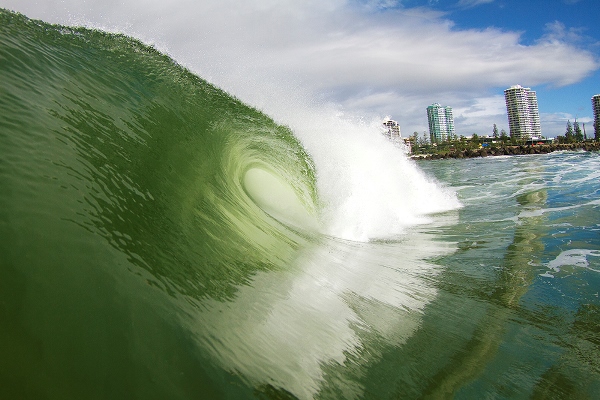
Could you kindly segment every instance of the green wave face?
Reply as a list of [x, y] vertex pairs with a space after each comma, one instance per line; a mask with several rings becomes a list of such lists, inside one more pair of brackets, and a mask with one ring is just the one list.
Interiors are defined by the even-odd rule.
[[[388, 221], [385, 211], [418, 207], [397, 207], [407, 191], [385, 191], [390, 199], [371, 188], [388, 186], [377, 180], [366, 186], [351, 179], [348, 186], [331, 185], [348, 171], [373, 180], [351, 156], [337, 154], [342, 163], [331, 171], [321, 170], [319, 180], [329, 194], [318, 199], [314, 164], [290, 130], [199, 78], [154, 49], [128, 37], [95, 30], [49, 25], [0, 9], [0, 335], [0, 398], [88, 398], [203, 399], [236, 398], [359, 398], [368, 387], [384, 353], [406, 342], [420, 326], [423, 309], [437, 294], [431, 280], [440, 270], [423, 260], [452, 252], [453, 244], [433, 243], [430, 236], [416, 232], [404, 240], [352, 242], [323, 234], [328, 206], [338, 223]], [[415, 188], [406, 205], [428, 203], [428, 185], [409, 173], [416, 169], [405, 160], [399, 167]], [[349, 139], [344, 131], [341, 140], [323, 149], [318, 138], [308, 141], [324, 160]], [[363, 202], [382, 213], [360, 213]], [[396, 178], [384, 173], [387, 183]]]
[[[47, 236], [53, 242], [35, 254], [39, 261], [52, 259], [54, 255], [77, 252], [81, 235], [102, 237], [144, 269], [148, 269], [164, 288], [196, 297], [210, 296], [219, 298], [230, 294], [230, 287], [243, 281], [256, 270], [277, 267], [276, 259], [284, 257], [300, 238], [264, 212], [257, 204], [287, 223], [303, 224], [287, 214], [286, 203], [275, 210], [260, 198], [276, 183], [288, 197], [281, 198], [304, 215], [315, 216], [316, 195], [312, 162], [289, 130], [194, 75], [154, 49], [128, 37], [92, 30], [46, 25], [3, 10], [1, 17], [2, 94], [0, 132], [3, 160], [0, 173], [3, 232], [13, 240], [22, 235]], [[4, 244], [11, 264], [16, 264], [29, 241]], [[236, 274], [226, 273], [234, 266]]]

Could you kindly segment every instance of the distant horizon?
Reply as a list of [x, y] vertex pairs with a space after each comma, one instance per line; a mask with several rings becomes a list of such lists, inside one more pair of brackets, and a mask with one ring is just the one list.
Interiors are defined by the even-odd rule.
[[553, 137], [563, 134], [568, 119], [589, 125], [594, 119], [590, 98], [600, 92], [600, 32], [596, 29], [598, 12], [592, 12], [597, 5], [591, 0], [520, 1], [516, 0], [456, 0], [450, 3], [431, 0], [341, 0], [334, 2], [301, 2], [283, 0], [270, 4], [263, 1], [206, 0], [198, 4], [178, 0], [165, 4], [131, 0], [117, 2], [66, 0], [0, 0], [0, 6], [46, 22], [90, 27], [127, 34], [154, 46], [197, 74], [251, 105], [271, 114], [291, 94], [308, 104], [330, 104], [349, 117], [372, 119], [389, 115], [401, 125], [403, 131], [420, 132], [428, 129], [426, 107], [436, 102], [452, 107], [457, 135], [488, 134], [494, 125], [509, 132], [503, 93], [504, 89], [516, 84], [536, 90], [543, 136]]

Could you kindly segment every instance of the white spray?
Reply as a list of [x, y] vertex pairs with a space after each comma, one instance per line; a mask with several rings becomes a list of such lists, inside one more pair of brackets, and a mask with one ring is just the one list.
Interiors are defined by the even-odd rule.
[[415, 162], [409, 159], [403, 150], [396, 146], [381, 133], [383, 118], [375, 118], [367, 122], [346, 117], [331, 105], [306, 106], [297, 95], [282, 94], [279, 101], [270, 101], [262, 108], [280, 123], [290, 126], [314, 160], [317, 171], [319, 197], [322, 204], [321, 222], [324, 233], [345, 239], [363, 241], [379, 238], [391, 238], [403, 233], [406, 227], [427, 222], [429, 214], [460, 208], [460, 203], [452, 191], [443, 187], [421, 171]]

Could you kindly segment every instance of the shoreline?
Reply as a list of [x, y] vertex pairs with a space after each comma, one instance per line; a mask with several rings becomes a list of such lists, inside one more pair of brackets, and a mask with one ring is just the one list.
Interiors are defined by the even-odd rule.
[[412, 155], [409, 157], [414, 160], [458, 159], [495, 156], [516, 155], [545, 154], [557, 151], [571, 151], [575, 150], [594, 151], [600, 151], [600, 142], [579, 142], [581, 143], [557, 144], [529, 145], [515, 145], [489, 148], [471, 149], [456, 151], [447, 151], [439, 153], [435, 153]]

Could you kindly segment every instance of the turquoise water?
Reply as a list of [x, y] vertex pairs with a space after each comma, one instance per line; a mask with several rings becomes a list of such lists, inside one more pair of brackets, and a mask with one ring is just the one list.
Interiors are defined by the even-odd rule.
[[85, 29], [55, 26], [0, 10], [0, 398], [65, 399], [94, 398], [218, 399], [559, 398], [596, 398], [600, 390], [600, 156], [583, 152], [414, 163], [377, 135], [357, 151], [352, 148], [364, 127], [344, 127], [344, 143], [299, 129], [292, 131], [191, 73], [158, 51], [126, 36]]

